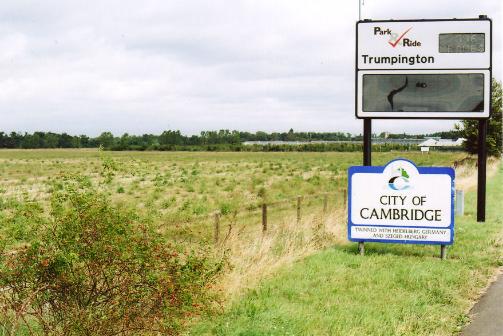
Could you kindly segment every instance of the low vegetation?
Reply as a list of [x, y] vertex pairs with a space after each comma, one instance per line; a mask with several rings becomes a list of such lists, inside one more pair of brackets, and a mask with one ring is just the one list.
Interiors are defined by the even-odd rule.
[[[0, 152], [0, 193], [2, 199], [35, 200], [45, 205], [49, 204], [52, 192], [62, 188], [62, 179], [69, 174], [81, 175], [89, 184], [98, 188], [109, 195], [114, 202], [134, 209], [142, 214], [151, 214], [152, 220], [160, 225], [167, 222], [207, 214], [219, 209], [229, 213], [236, 209], [260, 203], [265, 192], [269, 201], [273, 202], [302, 195], [309, 195], [326, 192], [334, 194], [346, 188], [346, 170], [348, 166], [362, 162], [361, 153], [233, 153], [129, 152], [106, 152], [94, 150], [5, 150]], [[434, 164], [450, 166], [466, 157], [465, 153], [457, 152], [453, 153], [433, 152], [426, 156], [416, 152], [385, 152], [374, 156], [374, 164], [383, 164], [399, 156], [408, 158], [419, 164], [428, 165]], [[472, 159], [469, 164], [476, 164]]]
[[177, 334], [181, 329], [188, 315], [198, 313], [209, 302], [208, 287], [220, 266], [201, 252], [186, 251], [159, 236], [145, 219], [141, 220], [130, 210], [112, 205], [108, 196], [91, 187], [85, 178], [78, 176], [65, 179], [62, 188], [52, 194], [49, 212], [44, 214], [40, 205], [34, 202], [24, 203], [4, 204], [3, 233], [8, 235], [1, 237], [0, 264], [0, 321], [2, 335], [7, 335], [19, 333], [57, 335], [94, 335]]
[[[225, 321], [228, 312], [215, 320], [226, 308], [280, 269], [325, 248], [340, 252], [343, 256], [352, 252], [345, 242], [344, 194], [347, 166], [361, 162], [361, 153], [197, 153], [107, 152], [92, 150], [49, 150], [23, 151], [0, 151], [0, 303], [2, 332], [6, 334], [90, 335], [134, 334], [177, 334], [186, 330], [188, 324], [206, 320]], [[416, 152], [376, 153], [373, 163], [383, 164], [398, 156], [410, 159], [421, 165], [462, 165], [467, 187], [476, 160], [461, 153], [433, 153], [422, 155]], [[262, 233], [260, 207], [263, 202], [269, 203], [267, 233]], [[219, 325], [202, 323], [197, 331], [224, 334], [228, 331]], [[220, 238], [215, 242], [214, 210], [220, 213]], [[302, 196], [302, 217], [297, 218], [295, 198]], [[326, 192], [328, 205], [324, 206], [322, 197]]]

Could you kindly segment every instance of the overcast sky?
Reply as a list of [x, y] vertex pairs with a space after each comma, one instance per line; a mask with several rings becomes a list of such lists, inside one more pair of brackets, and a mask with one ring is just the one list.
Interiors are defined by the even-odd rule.
[[[362, 133], [362, 121], [354, 118], [354, 84], [355, 24], [358, 18], [358, 1], [223, 0], [152, 0], [40, 1], [2, 0], [0, 4], [0, 131], [31, 131], [37, 130], [96, 135], [107, 129], [117, 135], [127, 132], [131, 134], [158, 133], [166, 129], [178, 129], [189, 134], [220, 128], [254, 131], [284, 131], [290, 128], [301, 131], [338, 131]], [[486, 13], [494, 21], [494, 75], [501, 81], [502, 18], [500, 0], [423, 0], [419, 1], [365, 0], [361, 18], [383, 19], [476, 17]], [[374, 123], [374, 131], [409, 132], [428, 132], [451, 129], [452, 121], [380, 121]]]

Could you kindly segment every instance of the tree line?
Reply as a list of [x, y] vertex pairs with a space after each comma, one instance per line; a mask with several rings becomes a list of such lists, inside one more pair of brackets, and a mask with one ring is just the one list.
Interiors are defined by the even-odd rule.
[[40, 132], [38, 131], [31, 134], [27, 133], [22, 133], [12, 132], [8, 134], [4, 132], [0, 132], [0, 148], [28, 149], [47, 148], [94, 148], [99, 147], [99, 143], [97, 142], [97, 138], [90, 138], [89, 136], [83, 135], [74, 136], [66, 133]]
[[[204, 131], [197, 135], [184, 135], [178, 130], [167, 130], [158, 135], [151, 134], [133, 135], [126, 133], [121, 136], [115, 136], [110, 132], [104, 132], [96, 137], [90, 137], [86, 135], [70, 135], [66, 133], [43, 132], [39, 131], [32, 133], [0, 132], [0, 148], [26, 149], [59, 148], [95, 148], [102, 147], [109, 150], [172, 150], [184, 147], [190, 147], [195, 150], [199, 147], [216, 148], [220, 147], [235, 150], [246, 141], [298, 141], [302, 142], [321, 141], [362, 141], [362, 135], [353, 135], [349, 133], [337, 132], [296, 132], [291, 129], [287, 132], [274, 132], [270, 133], [259, 131], [254, 133], [232, 130]], [[456, 138], [459, 132], [454, 131], [420, 135], [396, 134], [388, 134], [372, 135], [376, 137], [386, 137], [392, 139], [423, 138], [427, 136], [438, 136]], [[272, 145], [266, 148], [272, 150], [280, 148], [284, 145]], [[326, 143], [325, 146], [317, 146], [324, 149], [330, 147]]]

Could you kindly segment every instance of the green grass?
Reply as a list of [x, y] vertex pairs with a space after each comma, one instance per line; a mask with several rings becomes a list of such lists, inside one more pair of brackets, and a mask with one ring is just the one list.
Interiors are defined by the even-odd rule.
[[356, 244], [335, 246], [295, 263], [292, 267], [284, 268], [236, 301], [222, 315], [209, 317], [192, 328], [191, 334], [238, 335], [452, 335], [459, 331], [468, 321], [467, 312], [498, 266], [503, 266], [503, 215], [501, 211], [503, 190], [503, 171], [500, 165], [498, 174], [489, 181], [488, 187], [487, 222], [477, 224], [475, 214], [475, 191], [466, 194], [466, 215], [455, 220], [455, 244], [448, 250], [448, 260], [439, 260], [439, 246], [431, 246], [387, 244], [366, 244], [366, 256], [357, 255]]

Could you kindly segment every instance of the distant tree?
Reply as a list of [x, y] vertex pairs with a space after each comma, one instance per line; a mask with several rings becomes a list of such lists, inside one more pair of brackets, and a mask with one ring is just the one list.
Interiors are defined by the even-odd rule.
[[203, 131], [202, 133], [201, 131], [202, 143], [205, 144], [218, 144], [219, 142], [219, 133], [215, 131]]
[[237, 131], [232, 131], [230, 135], [229, 136], [229, 143], [232, 144], [237, 144], [241, 143], [240, 133]]
[[426, 137], [439, 137], [445, 139], [456, 139], [462, 137], [462, 135], [459, 130], [455, 129], [454, 130], [437, 132], [425, 135]]
[[21, 147], [24, 148], [29, 149], [38, 148], [38, 146], [40, 138], [38, 134], [35, 134], [31, 135], [27, 133], [25, 133], [21, 141]]
[[124, 133], [119, 140], [119, 144], [118, 144], [120, 149], [127, 149], [131, 146], [132, 142], [133, 142], [131, 137], [130, 137], [128, 133]]
[[[144, 148], [147, 148], [153, 145], [157, 145], [159, 144], [158, 140], [158, 136], [156, 136], [152, 134], [143, 134], [141, 137], [141, 144], [138, 144]], [[178, 132], [179, 134], [179, 131]]]
[[113, 146], [114, 142], [114, 137], [112, 133], [110, 132], [104, 132], [96, 139], [99, 146], [103, 146], [105, 148], [109, 148]]
[[11, 132], [6, 142], [6, 148], [20, 148], [23, 137], [21, 134], [15, 132]]
[[[491, 112], [488, 124], [487, 139], [487, 145], [488, 155], [495, 156], [501, 156], [502, 152], [502, 138], [503, 134], [502, 129], [502, 87], [501, 82], [496, 81], [493, 77], [492, 82], [492, 105]], [[465, 149], [470, 153], [478, 153], [478, 120], [463, 120], [461, 124], [455, 124], [455, 130], [459, 132], [462, 137], [466, 139], [463, 145]]]
[[158, 138], [158, 140], [159, 144], [164, 145], [179, 145], [183, 144], [184, 140], [179, 130], [175, 131], [167, 130], [169, 131], [164, 131]]
[[187, 139], [187, 144], [190, 145], [200, 145], [202, 144], [201, 137], [200, 137], [196, 135], [192, 135], [193, 136], [189, 136], [191, 137]]
[[79, 138], [80, 139], [80, 143], [81, 147], [86, 148], [91, 147], [89, 146], [90, 138], [88, 136], [84, 135], [80, 135]]
[[256, 139], [258, 141], [266, 141], [270, 139], [268, 134], [267, 133], [262, 131], [259, 131], [255, 133]]
[[80, 137], [76, 136], [72, 136], [71, 139], [71, 148], [80, 148], [82, 147], [80, 141]]
[[72, 148], [73, 146], [73, 137], [70, 135], [66, 133], [62, 133], [60, 137], [59, 138], [59, 142], [58, 146], [61, 148]]
[[286, 141], [295, 141], [296, 139], [295, 133], [293, 129], [291, 128], [287, 134], [285, 138]]
[[57, 148], [59, 143], [59, 135], [51, 132], [47, 133], [46, 132], [44, 139], [44, 147], [47, 148]]
[[5, 148], [8, 140], [8, 134], [7, 136], [4, 132], [0, 132], [0, 148]]

